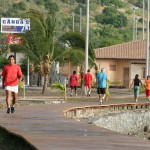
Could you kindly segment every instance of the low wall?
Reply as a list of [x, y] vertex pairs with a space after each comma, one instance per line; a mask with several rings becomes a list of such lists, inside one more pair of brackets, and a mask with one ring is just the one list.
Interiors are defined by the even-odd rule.
[[124, 104], [119, 104], [105, 105], [93, 106], [77, 107], [69, 109], [64, 111], [64, 115], [67, 117], [74, 118], [84, 121], [89, 124], [94, 124], [97, 126], [107, 128], [107, 129], [126, 134], [135, 135], [140, 137], [141, 138], [150, 140], [150, 103], [128, 103]]
[[98, 115], [96, 114], [102, 115], [112, 113], [116, 113], [124, 111], [129, 111], [133, 110], [131, 111], [142, 109], [150, 109], [150, 103], [127, 103], [123, 104], [119, 104], [103, 105], [86, 106], [82, 107], [75, 107], [64, 111], [64, 115], [67, 117], [74, 118], [89, 118], [87, 117]]

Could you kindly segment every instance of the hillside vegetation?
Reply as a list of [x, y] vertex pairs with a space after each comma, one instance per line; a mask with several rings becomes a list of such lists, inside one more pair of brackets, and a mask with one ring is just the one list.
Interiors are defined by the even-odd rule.
[[[103, 47], [116, 44], [132, 41], [133, 29], [133, 6], [140, 8], [135, 11], [135, 17], [138, 18], [137, 25], [138, 32], [137, 35], [137, 40], [142, 39], [142, 14], [143, 0], [90, 0], [90, 41], [92, 44], [93, 48]], [[48, 11], [55, 12], [57, 13], [57, 36], [60, 36], [62, 33], [73, 30], [73, 16], [74, 18], [74, 31], [79, 32], [80, 28], [80, 17], [82, 16], [82, 33], [85, 34], [86, 26], [86, 0], [4, 0], [0, 0], [0, 13], [1, 17], [18, 17], [30, 9], [35, 9], [39, 11], [44, 13]], [[80, 13], [80, 7], [82, 11], [82, 15]], [[145, 18], [147, 15], [146, 11], [145, 9]], [[1, 37], [5, 35], [1, 35]]]

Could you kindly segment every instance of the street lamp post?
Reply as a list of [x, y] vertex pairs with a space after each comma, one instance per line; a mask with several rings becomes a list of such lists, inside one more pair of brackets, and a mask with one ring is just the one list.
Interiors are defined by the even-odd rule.
[[136, 33], [135, 29], [136, 23], [135, 14], [135, 10], [139, 9], [137, 8], [139, 7], [133, 7], [135, 6], [131, 7], [132, 10], [133, 8], [133, 41], [135, 41], [135, 31]]
[[137, 40], [137, 35], [138, 33], [137, 30], [138, 32], [137, 27], [138, 18], [135, 18], [135, 40]]
[[[88, 55], [89, 41], [89, 0], [87, 0], [87, 10], [86, 14], [87, 12], [86, 17], [86, 37], [85, 50], [85, 68], [84, 73], [85, 71], [85, 74], [88, 69]], [[86, 89], [85, 87], [84, 92], [86, 95]]]
[[133, 42], [135, 39], [135, 9], [133, 7]]
[[74, 12], [72, 12], [72, 29], [74, 33]]
[[80, 28], [80, 34], [82, 31], [82, 8], [80, 8], [80, 26], [79, 24]]
[[89, 0], [87, 0], [87, 8], [86, 21], [86, 39], [85, 52], [85, 74], [88, 69], [88, 55], [89, 41]]
[[149, 75], [150, 72], [148, 71], [150, 70], [149, 67], [149, 11], [150, 7], [149, 9], [150, 1], [150, 0], [148, 0], [147, 13], [148, 11], [147, 20], [147, 40], [146, 53], [146, 75]]
[[142, 38], [144, 41], [145, 31], [145, 0], [143, 0], [143, 27]]

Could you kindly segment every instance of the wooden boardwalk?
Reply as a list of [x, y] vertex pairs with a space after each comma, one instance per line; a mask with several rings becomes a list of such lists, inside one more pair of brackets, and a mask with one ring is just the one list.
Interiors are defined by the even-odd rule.
[[21, 136], [27, 140], [27, 141], [33, 145], [39, 150], [150, 150], [150, 141], [144, 140], [134, 136], [125, 135], [92, 125], [83, 123], [79, 121], [64, 117], [63, 110], [73, 107], [77, 106], [94, 105], [97, 103], [95, 102], [89, 102], [75, 103], [71, 103], [57, 104], [38, 104], [34, 105], [22, 106], [16, 108], [16, 112], [13, 114], [7, 114], [5, 109], [0, 109], [0, 126], [3, 127], [9, 131]]

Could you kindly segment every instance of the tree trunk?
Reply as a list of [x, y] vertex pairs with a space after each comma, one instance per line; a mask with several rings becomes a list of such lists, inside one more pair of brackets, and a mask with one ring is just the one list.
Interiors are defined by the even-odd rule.
[[30, 68], [29, 66], [30, 72], [30, 86], [34, 85], [33, 84], [33, 80], [34, 70], [34, 64], [30, 64]]
[[44, 81], [42, 93], [43, 94], [47, 91], [47, 87], [48, 79], [48, 74], [45, 74], [44, 77]]
[[44, 76], [44, 83], [42, 93], [43, 95], [47, 90], [48, 78], [51, 66], [49, 59], [49, 56], [47, 55], [45, 60], [42, 66], [43, 66]]
[[68, 86], [70, 83], [70, 65], [71, 65], [69, 60], [68, 63]]
[[32, 88], [33, 84], [33, 75], [30, 75], [30, 85]]

